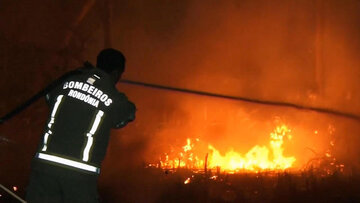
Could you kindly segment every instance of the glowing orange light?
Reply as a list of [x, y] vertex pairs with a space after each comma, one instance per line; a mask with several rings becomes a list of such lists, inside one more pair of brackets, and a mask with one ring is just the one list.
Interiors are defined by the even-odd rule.
[[190, 178], [187, 178], [184, 182], [184, 184], [189, 184], [191, 182]]
[[215, 175], [209, 178], [210, 179], [215, 180], [219, 177]]
[[13, 190], [16, 191], [19, 189], [15, 186], [13, 186]]
[[192, 146], [191, 141], [188, 137], [187, 141], [187, 145], [183, 146], [184, 152], [186, 152], [192, 149]]
[[285, 136], [289, 140], [292, 138], [291, 131], [286, 125], [281, 125], [276, 127], [274, 131], [270, 133], [270, 139], [269, 146], [259, 146], [257, 145], [252, 148], [244, 155], [232, 150], [227, 151], [224, 155], [219, 152], [220, 151], [210, 144], [208, 146], [208, 153], [204, 152], [201, 154], [208, 154], [206, 161], [199, 159], [193, 150], [195, 146], [189, 137], [186, 141], [186, 145], [182, 147], [183, 151], [178, 152], [178, 158], [169, 158], [169, 155], [165, 153], [165, 160], [160, 160], [161, 167], [165, 169], [183, 167], [194, 169], [203, 169], [206, 163], [208, 169], [213, 169], [225, 171], [228, 173], [233, 173], [241, 171], [249, 171], [257, 173], [263, 170], [283, 170], [291, 167], [295, 161], [295, 157], [285, 157], [283, 154], [284, 151], [283, 146]]
[[[295, 161], [295, 157], [284, 157], [283, 154], [284, 149], [282, 147], [284, 137], [287, 136], [287, 133], [292, 132], [284, 125], [277, 127], [270, 135], [271, 139], [270, 144], [270, 149], [265, 146], [255, 146], [243, 156], [233, 150], [228, 151], [223, 157], [218, 150], [213, 147], [214, 146], [209, 145], [209, 150], [212, 151], [209, 161], [209, 168], [220, 167], [224, 170], [228, 170], [233, 171], [239, 169], [244, 169], [249, 171], [258, 172], [258, 170], [270, 169], [273, 170], [281, 170], [286, 169], [292, 166]], [[272, 159], [268, 158], [272, 155]]]
[[332, 146], [336, 145], [335, 144], [335, 141], [331, 141], [330, 144]]
[[327, 152], [326, 150], [325, 156], [329, 158], [332, 156], [330, 150], [328, 150]]

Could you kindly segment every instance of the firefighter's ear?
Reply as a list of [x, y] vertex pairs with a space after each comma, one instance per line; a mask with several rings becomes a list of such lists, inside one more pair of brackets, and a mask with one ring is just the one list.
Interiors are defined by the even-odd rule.
[[121, 73], [119, 70], [115, 70], [111, 72], [111, 77], [114, 83], [116, 84], [120, 79], [122, 75], [122, 71]]

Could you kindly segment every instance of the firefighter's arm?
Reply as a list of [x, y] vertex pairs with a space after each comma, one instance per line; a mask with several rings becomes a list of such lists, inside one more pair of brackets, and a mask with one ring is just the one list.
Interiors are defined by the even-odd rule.
[[133, 121], [134, 119], [135, 121], [136, 106], [130, 101], [126, 100], [126, 101], [121, 103], [121, 109], [119, 113], [118, 114], [118, 119], [115, 124], [114, 128], [118, 129], [126, 126], [128, 123]]

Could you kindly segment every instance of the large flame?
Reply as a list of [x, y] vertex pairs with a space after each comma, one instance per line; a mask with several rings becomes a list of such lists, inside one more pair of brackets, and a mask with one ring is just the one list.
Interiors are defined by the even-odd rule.
[[292, 166], [295, 161], [295, 157], [284, 157], [283, 152], [283, 139], [286, 135], [291, 140], [290, 130], [284, 125], [277, 127], [270, 135], [271, 139], [269, 148], [265, 146], [260, 146], [256, 145], [243, 156], [240, 154], [232, 150], [228, 151], [223, 157], [217, 149], [210, 145], [209, 144], [209, 148], [212, 152], [210, 156], [209, 163], [209, 168], [220, 167], [225, 170], [235, 171], [238, 170], [246, 170], [255, 171], [268, 169], [271, 170], [283, 170], [288, 168]]
[[[188, 137], [186, 145], [182, 147], [182, 151], [178, 153], [178, 156], [174, 158], [169, 158], [169, 154], [166, 152], [164, 157], [160, 159], [161, 167], [165, 169], [184, 167], [192, 169], [219, 169], [230, 172], [243, 171], [251, 171], [256, 172], [264, 170], [284, 170], [291, 167], [295, 161], [295, 157], [285, 157], [283, 154], [284, 148], [283, 150], [284, 137], [290, 140], [292, 136], [290, 135], [291, 131], [286, 125], [276, 126], [274, 131], [270, 135], [270, 141], [269, 146], [255, 146], [251, 149], [243, 156], [239, 153], [233, 150], [228, 151], [223, 156], [216, 148], [210, 144], [208, 146], [209, 153], [203, 153], [206, 154], [205, 159], [200, 159], [199, 156], [194, 153], [195, 144]], [[194, 141], [199, 142], [199, 138]]]

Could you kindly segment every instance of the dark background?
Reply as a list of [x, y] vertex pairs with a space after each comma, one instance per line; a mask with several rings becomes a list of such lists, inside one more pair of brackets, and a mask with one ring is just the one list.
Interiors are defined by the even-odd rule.
[[[0, 106], [0, 112], [2, 116], [36, 93], [60, 75], [79, 66], [86, 60], [95, 63], [96, 54], [103, 48], [109, 46], [122, 50], [127, 59], [127, 68], [123, 78], [143, 82], [255, 99], [284, 102], [313, 107], [324, 108], [360, 116], [360, 62], [358, 56], [360, 52], [360, 1], [356, 0], [273, 0], [232, 0], [184, 1], [110, 0], [102, 1], [88, 0], [34, 1], [16, 0], [1, 0], [0, 5]], [[282, 107], [254, 104], [143, 87], [119, 83], [118, 88], [126, 93], [138, 107], [137, 120], [125, 128], [113, 133], [104, 164], [99, 186], [104, 196], [119, 193], [122, 187], [140, 188], [136, 170], [141, 170], [146, 163], [157, 162], [159, 156], [174, 146], [183, 146], [187, 137], [198, 138], [206, 143], [210, 143], [223, 152], [233, 147], [240, 153], [246, 153], [252, 146], [267, 144], [269, 134], [278, 122], [285, 123], [293, 130], [294, 138], [286, 147], [285, 153], [297, 157], [296, 167], [300, 168], [315, 155], [307, 147], [322, 155], [329, 147], [329, 142], [335, 140], [334, 154], [351, 172], [359, 170], [359, 146], [360, 130], [359, 121], [343, 117]], [[0, 183], [9, 186], [17, 184], [22, 192], [28, 180], [31, 159], [39, 141], [48, 111], [45, 102], [41, 100], [0, 127], [0, 136], [4, 138], [0, 142]], [[111, 186], [119, 174], [127, 174], [128, 179], [117, 188]], [[120, 193], [131, 201], [131, 193]]]

